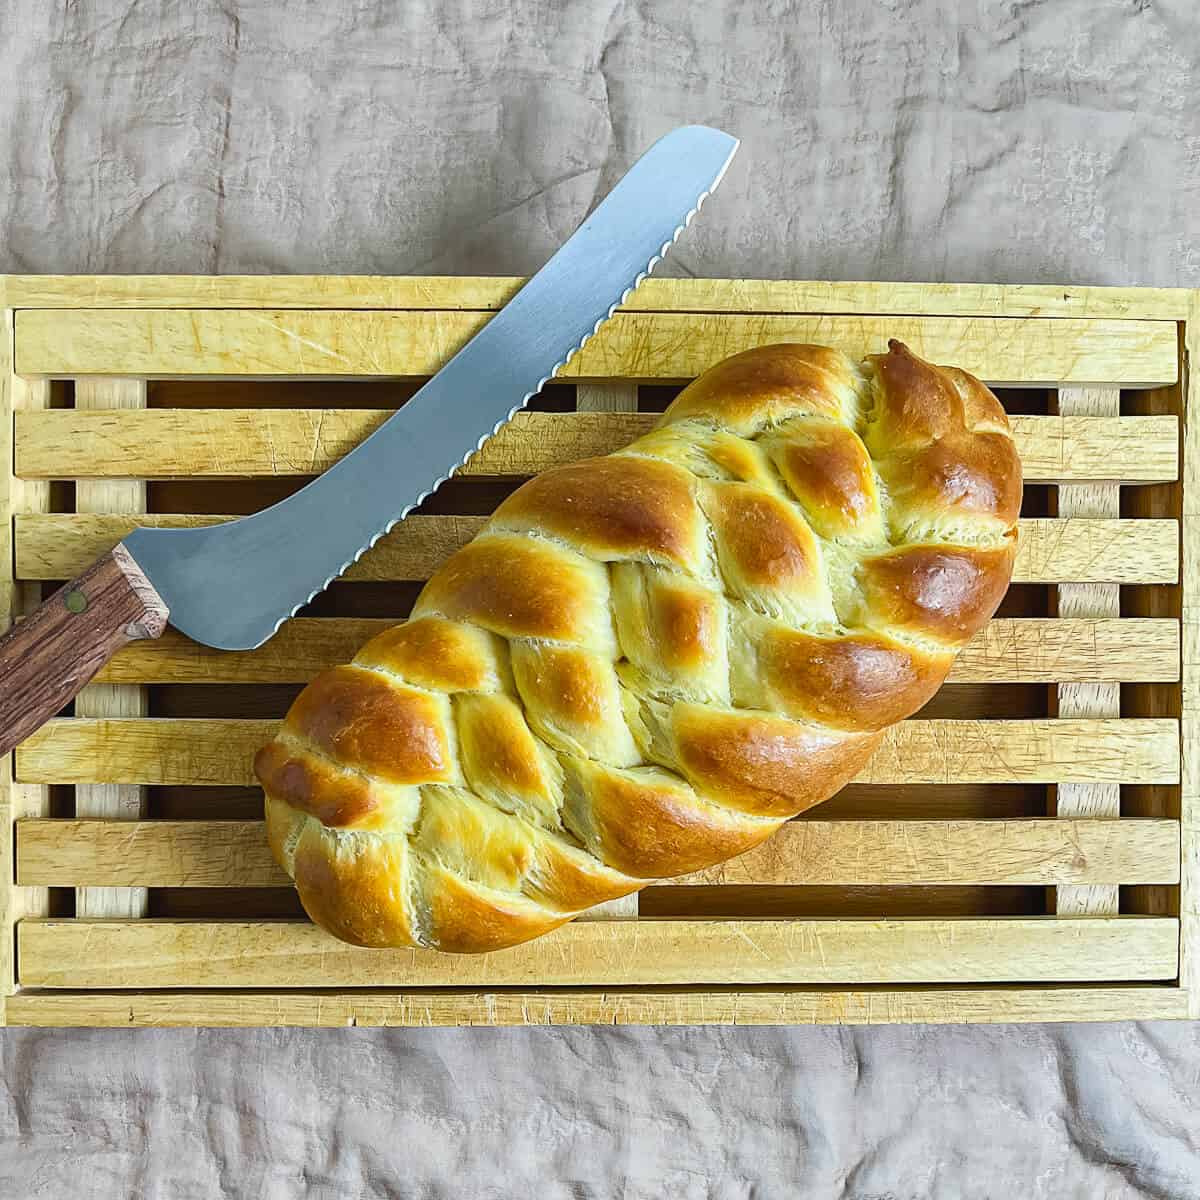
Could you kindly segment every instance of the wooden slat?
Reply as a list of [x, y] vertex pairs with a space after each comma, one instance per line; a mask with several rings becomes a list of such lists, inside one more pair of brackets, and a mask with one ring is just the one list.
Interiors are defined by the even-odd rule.
[[1068, 721], [1064, 720], [1011, 720], [927, 721], [913, 720], [892, 727], [856, 782], [880, 784], [903, 783], [1073, 782], [1138, 780], [1151, 783], [1160, 777], [1177, 778], [1179, 773], [1178, 726], [1171, 720]]
[[[1179, 876], [1179, 826], [1171, 820], [1114, 820], [1063, 822], [1054, 820], [864, 821], [798, 821], [787, 824], [765, 845], [719, 866], [671, 881], [668, 886], [753, 885], [853, 886], [1177, 883]], [[22, 885], [117, 888], [136, 886], [206, 888], [287, 886], [291, 881], [271, 856], [260, 821], [131, 821], [25, 820], [17, 828], [17, 879]]]
[[673, 885], [931, 885], [1034, 885], [1054, 883], [1106, 883], [1137, 882], [1145, 873], [1167, 879], [1178, 875], [1178, 826], [1172, 821], [1113, 820], [1080, 821], [1067, 829], [1057, 820], [975, 821], [790, 821], [766, 843], [738, 858], [669, 883]]
[[[1173, 681], [1179, 678], [1179, 624], [1171, 619], [1077, 620], [1032, 618], [994, 620], [958, 655], [948, 680], [955, 683], [1094, 681]], [[122, 683], [305, 683], [321, 670], [348, 661], [367, 640], [396, 624], [388, 619], [356, 618], [319, 619], [299, 618], [288, 621], [264, 647], [250, 652], [220, 651], [201, 645], [170, 629], [158, 641], [139, 640], [122, 649], [97, 678]]]
[[1175, 521], [1167, 519], [1111, 519], [1107, 520], [1034, 518], [1021, 520], [1014, 582], [1056, 583], [1064, 581], [1124, 584], [1175, 583], [1179, 574], [1179, 529]]
[[[1034, 518], [1021, 520], [1014, 583], [1093, 582], [1176, 583], [1179, 570], [1179, 527], [1170, 519], [1066, 520]], [[18, 517], [15, 548], [18, 577], [31, 580], [68, 580], [83, 570], [140, 524], [166, 528], [181, 528], [212, 524], [232, 518], [224, 515], [157, 514], [86, 516], [67, 514], [32, 514]], [[345, 573], [344, 579], [358, 581], [426, 580], [448, 556], [475, 536], [486, 522], [483, 516], [417, 516], [408, 517]]]
[[[321, 473], [351, 450], [392, 414], [387, 410], [351, 409], [154, 409], [139, 413], [86, 413], [67, 410], [21, 413], [17, 417], [16, 466], [23, 478], [183, 478], [296, 477]], [[1173, 416], [1130, 416], [1110, 418], [1015, 415], [1011, 420], [1027, 483], [1106, 480], [1153, 482], [1177, 478], [1178, 421]], [[657, 419], [654, 413], [559, 413], [521, 412], [482, 448], [458, 475], [520, 478], [566, 462], [615, 451], [649, 430]]]
[[[1090, 317], [1182, 320], [1186, 317], [1190, 292], [1181, 288], [1138, 288], [950, 283], [900, 283], [659, 278], [644, 281], [623, 309], [654, 311], [969, 315], [1024, 317]], [[35, 275], [3, 277], [10, 305], [19, 308], [205, 308], [464, 309], [493, 310], [505, 304], [525, 282], [525, 277], [395, 276], [136, 276]]]
[[[1077, 720], [912, 720], [893, 727], [858, 780], [859, 784], [1007, 782], [1177, 782], [1179, 777], [1178, 724], [1168, 719]], [[273, 735], [277, 721], [222, 719], [81, 720], [58, 719], [48, 723], [16, 750], [18, 779], [44, 783], [117, 782], [148, 784], [253, 785], [250, 763], [255, 751]]]
[[[1181, 687], [1177, 684], [1131, 683], [1121, 689], [1122, 710], [1129, 716], [1180, 717]], [[1182, 482], [1124, 489], [1121, 498], [1122, 511], [1129, 517], [1179, 517], [1183, 510]], [[1131, 785], [1122, 787], [1121, 804], [1122, 816], [1180, 818], [1180, 788], [1167, 785]], [[1180, 623], [1183, 588], [1177, 586], [1125, 589], [1120, 600], [1123, 615], [1134, 617], [1168, 618]], [[1121, 906], [1128, 913], [1179, 916], [1179, 887], [1136, 885], [1122, 890]], [[1122, 395], [1122, 407], [1132, 413], [1179, 413], [1185, 409], [1186, 379], [1173, 386]]]
[[995, 619], [959, 653], [949, 677], [950, 682], [1051, 682], [1068, 680], [1173, 681], [1179, 678], [1179, 624], [1171, 619], [1115, 620], [1028, 619]]
[[[65, 473], [79, 477], [135, 476], [166, 478], [296, 477], [320, 473], [342, 458], [392, 414], [392, 410], [341, 409], [153, 409], [136, 417], [62, 412], [20, 421], [17, 430], [17, 471], [23, 478], [60, 477]], [[535, 474], [545, 468], [617, 450], [652, 428], [654, 414], [520, 412], [457, 473], [464, 476], [517, 477]]]
[[[75, 789], [75, 813], [82, 818], [122, 818], [135, 820], [146, 813], [146, 789], [128, 784], [78, 784]], [[146, 509], [146, 484], [142, 480], [79, 480], [75, 490], [75, 505], [77, 513], [138, 513]], [[145, 717], [149, 709], [145, 688], [132, 685], [100, 682], [84, 688], [75, 699], [75, 716], [97, 718], [122, 717]], [[145, 410], [147, 397], [145, 380], [129, 379], [85, 378], [75, 383], [75, 409], [80, 410]], [[93, 889], [81, 886], [75, 895], [76, 915], [95, 918], [144, 916], [148, 908], [148, 893], [144, 887]]]
[[742, 991], [689, 989], [511, 990], [476, 992], [277, 991], [63, 992], [25, 991], [9, 1000], [11, 1025], [136, 1027], [377, 1026], [683, 1025], [774, 1025], [1166, 1020], [1187, 1016], [1187, 998], [1181, 988], [1136, 984], [1123, 987], [1083, 987], [820, 990], [795, 988]]
[[[105, 517], [78, 517], [68, 514], [47, 514], [18, 519], [16, 538], [17, 569], [21, 579], [69, 579], [120, 541], [139, 524], [164, 528], [185, 528], [218, 523], [232, 518], [226, 515], [142, 514], [135, 518], [112, 515]], [[467, 516], [412, 516], [406, 519], [347, 571], [345, 578], [360, 581], [420, 580], [428, 578], [447, 557], [477, 534], [487, 518]]]
[[[588, 380], [680, 380], [692, 378], [728, 356], [768, 342], [799, 342], [834, 345], [856, 358], [885, 352], [889, 338], [899, 338], [918, 354], [935, 362], [956, 364], [994, 385], [1101, 384], [1143, 386], [1174, 382], [1178, 376], [1177, 329], [1171, 321], [886, 316], [651, 313], [628, 311], [616, 314], [562, 372], [564, 377]], [[491, 319], [488, 313], [460, 311], [129, 309], [34, 310], [16, 313], [15, 367], [21, 374], [72, 377], [88, 374], [159, 377], [206, 375], [266, 377], [328, 376], [417, 377], [432, 375]]]
[[135, 883], [153, 887], [182, 887], [197, 888], [290, 886], [290, 878], [275, 862], [266, 843], [263, 821], [145, 821], [134, 823], [70, 820], [26, 820], [18, 824], [17, 878], [24, 883], [53, 878], [56, 886], [124, 887]]
[[1189, 1016], [1200, 1019], [1200, 596], [1197, 592], [1200, 582], [1200, 448], [1200, 373], [1195, 369], [1200, 360], [1200, 292], [1193, 292], [1186, 330], [1187, 363], [1186, 398], [1188, 418], [1184, 433], [1182, 605], [1183, 631], [1183, 675], [1181, 700], [1184, 767], [1180, 799], [1182, 834], [1182, 876], [1179, 900], [1182, 929], [1181, 952], [1181, 982], [1189, 994]]
[[[1121, 716], [1120, 683], [1089, 680], [1060, 683], [1057, 689], [1057, 715], [1066, 718], [1111, 718]], [[1060, 784], [1054, 790], [1053, 811], [1060, 819], [1118, 817], [1121, 809], [1121, 785], [1112, 783]], [[1121, 511], [1119, 485], [1109, 483], [1062, 484], [1057, 490], [1057, 513], [1061, 518], [1116, 519]], [[1110, 583], [1069, 583], [1057, 588], [1057, 613], [1062, 618], [1112, 618], [1120, 616], [1120, 587]], [[1058, 915], [1116, 914], [1119, 910], [1119, 889], [1114, 885], [1058, 887], [1053, 901]], [[1120, 390], [1115, 388], [1064, 388], [1057, 391], [1056, 406], [1059, 414], [1110, 417], [1120, 414]]]
[[[15, 461], [14, 430], [14, 413], [20, 392], [25, 385], [12, 374], [11, 355], [12, 313], [2, 311], [3, 322], [0, 326], [0, 631], [6, 630], [21, 612], [22, 596], [13, 571], [15, 563], [15, 517], [23, 505], [23, 489], [28, 485], [14, 477], [13, 466]], [[43, 389], [48, 395], [48, 387], [43, 384]]]
[[648, 921], [575, 922], [525, 945], [485, 955], [442, 955], [425, 951], [364, 949], [343, 944], [308, 922], [26, 920], [17, 928], [21, 985], [33, 987], [144, 987], [555, 986], [656, 984], [1069, 982], [1166, 980], [1176, 976], [1178, 921], [1170, 918], [1101, 917], [1086, 921], [1041, 918], [868, 920]]
[[[51, 401], [51, 387], [47, 381], [26, 381], [12, 374], [12, 325], [10, 312], [0, 310], [0, 632], [5, 631], [16, 617], [33, 609], [40, 601], [40, 586], [18, 583], [13, 577], [13, 532], [15, 516], [18, 512], [49, 507], [49, 485], [13, 478], [13, 416], [16, 411], [47, 407]], [[15, 985], [14, 926], [23, 915], [48, 913], [50, 895], [44, 890], [15, 887], [9, 865], [13, 860], [13, 822], [22, 817], [43, 815], [49, 812], [49, 794], [47, 788], [13, 781], [13, 760], [11, 754], [0, 756], [0, 1027], [6, 1023], [6, 1002]]]
[[[19, 486], [13, 475], [13, 428], [12, 319], [10, 311], [2, 311], [3, 323], [0, 327], [0, 633], [8, 629], [20, 612], [20, 598], [15, 577], [14, 514], [19, 502], [15, 492]], [[12, 953], [15, 923], [19, 914], [14, 882], [7, 869], [0, 866], [0, 1028], [6, 1024], [6, 1001], [14, 986], [15, 965]], [[14, 851], [13, 836], [15, 819], [11, 755], [0, 756], [0, 864], [11, 862]]]
[[[605, 384], [594, 384], [580, 383], [576, 389], [576, 409], [581, 412], [634, 413], [638, 408], [638, 390], [636, 384], [627, 383]], [[582, 915], [581, 920], [606, 920], [637, 919], [641, 902], [636, 892], [596, 906]]]

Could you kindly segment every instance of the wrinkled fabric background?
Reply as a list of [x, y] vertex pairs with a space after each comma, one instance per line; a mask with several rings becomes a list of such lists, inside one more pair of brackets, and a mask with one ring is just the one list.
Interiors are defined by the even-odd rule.
[[[1193, 0], [857, 0], [847, 3], [453, 1], [260, 3], [0, 0], [0, 270], [27, 272], [526, 272], [537, 268], [652, 138], [685, 121], [715, 122], [743, 137], [743, 148], [719, 194], [667, 264], [670, 271], [709, 275], [1200, 285], [1200, 29]], [[0, 1034], [0, 1195], [7, 1197], [505, 1197], [533, 1191], [547, 1200], [611, 1197], [1200, 1197], [1200, 1031], [1193, 1025], [1063, 1027], [683, 1030], [9, 1031]]]

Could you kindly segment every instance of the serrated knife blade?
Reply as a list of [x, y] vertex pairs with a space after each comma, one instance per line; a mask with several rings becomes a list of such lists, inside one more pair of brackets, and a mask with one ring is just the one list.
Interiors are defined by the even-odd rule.
[[659, 261], [722, 179], [739, 141], [716, 129], [692, 125], [671, 132], [650, 148], [539, 272], [387, 422], [321, 476], [285, 500], [254, 515], [216, 526], [177, 530], [138, 528], [123, 543], [165, 602], [171, 624], [195, 640], [220, 649], [249, 650], [268, 640], [284, 621], [329, 584], [466, 461], [568, 362]]

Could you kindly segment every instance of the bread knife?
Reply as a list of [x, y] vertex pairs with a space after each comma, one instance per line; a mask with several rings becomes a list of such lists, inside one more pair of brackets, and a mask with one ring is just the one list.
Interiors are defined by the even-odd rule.
[[692, 125], [672, 131], [649, 149], [538, 273], [391, 418], [325, 473], [280, 503], [251, 516], [213, 526], [182, 529], [139, 528], [0, 639], [0, 754], [6, 753], [64, 707], [122, 646], [135, 639], [159, 637], [168, 622], [195, 641], [223, 650], [256, 649], [466, 462], [572, 358], [660, 261], [722, 179], [739, 141], [716, 129]]

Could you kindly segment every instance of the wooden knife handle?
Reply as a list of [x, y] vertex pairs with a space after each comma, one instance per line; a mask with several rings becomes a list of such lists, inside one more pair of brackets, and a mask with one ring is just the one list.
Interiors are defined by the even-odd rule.
[[167, 623], [168, 608], [127, 550], [120, 544], [77, 578], [58, 590], [29, 617], [13, 626], [0, 640], [0, 755], [5, 754], [65, 706], [122, 646], [133, 640], [160, 637]]

